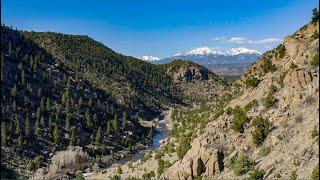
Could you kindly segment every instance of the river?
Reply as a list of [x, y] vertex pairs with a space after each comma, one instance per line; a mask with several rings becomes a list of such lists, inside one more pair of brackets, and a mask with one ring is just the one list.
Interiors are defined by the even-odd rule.
[[141, 159], [147, 152], [157, 150], [161, 145], [164, 142], [168, 139], [168, 129], [167, 120], [171, 117], [169, 117], [171, 114], [171, 110], [167, 111], [166, 111], [161, 115], [160, 115], [156, 121], [157, 126], [156, 129], [155, 133], [152, 139], [152, 143], [149, 146], [149, 147], [144, 150], [137, 152], [132, 155], [120, 160], [113, 164], [124, 164], [129, 161], [135, 161]]

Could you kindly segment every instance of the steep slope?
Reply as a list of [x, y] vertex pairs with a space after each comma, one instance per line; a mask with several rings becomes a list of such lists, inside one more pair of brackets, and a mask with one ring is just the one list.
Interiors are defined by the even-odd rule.
[[[172, 76], [174, 86], [182, 93], [185, 95], [184, 99], [194, 100], [198, 101], [202, 101], [211, 99], [224, 90], [225, 86], [227, 85], [223, 82], [222, 78], [218, 76], [208, 69], [200, 65], [190, 61], [185, 61], [177, 59], [170, 63], [161, 65], [160, 66], [171, 78]], [[216, 91], [212, 91], [213, 88]]]
[[[189, 136], [194, 138], [189, 148], [188, 141], [179, 141], [178, 143], [182, 150], [178, 148], [181, 159], [165, 171], [161, 179], [186, 179], [200, 176], [211, 179], [244, 179], [249, 177], [255, 179], [268, 178], [272, 179], [279, 178], [287, 179], [296, 177], [300, 179], [308, 179], [318, 173], [319, 151], [318, 143], [319, 139], [319, 49], [319, 18], [317, 14], [311, 22], [292, 35], [285, 38], [283, 43], [277, 48], [263, 54], [259, 60], [252, 65], [241, 78], [234, 83], [225, 93], [232, 95], [232, 99], [224, 108], [217, 118], [210, 118], [216, 115], [213, 111], [208, 116], [208, 122], [203, 133], [194, 133]], [[195, 131], [188, 126], [193, 120], [204, 113], [210, 113], [210, 108], [216, 106], [209, 101], [206, 110], [191, 115], [179, 110], [175, 118], [177, 125], [175, 132], [177, 137], [183, 137]]]
[[81, 146], [84, 152], [88, 154], [89, 158], [86, 162], [80, 166], [71, 167], [75, 170], [82, 170], [87, 167], [91, 167], [96, 158], [100, 158], [100, 166], [108, 165], [113, 161], [145, 147], [150, 141], [149, 133], [151, 129], [140, 125], [139, 119], [149, 120], [157, 115], [168, 105], [182, 102], [171, 90], [171, 78], [163, 72], [161, 68], [134, 58], [121, 55], [85, 36], [76, 36], [53, 33], [41, 33], [16, 31], [2, 25], [1, 30], [1, 161], [2, 177], [7, 178], [14, 176], [13, 170], [22, 175], [30, 176], [35, 169], [46, 166], [50, 159], [57, 151], [64, 150], [69, 146]]

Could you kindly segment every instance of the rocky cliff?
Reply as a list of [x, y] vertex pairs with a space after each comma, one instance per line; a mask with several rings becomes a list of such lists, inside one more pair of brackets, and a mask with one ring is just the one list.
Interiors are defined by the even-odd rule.
[[206, 125], [204, 133], [194, 138], [189, 149], [182, 159], [178, 161], [164, 172], [161, 179], [191, 179], [199, 176], [211, 179], [226, 179], [265, 178], [269, 179], [282, 178], [287, 179], [296, 177], [300, 179], [310, 179], [317, 169], [319, 158], [319, 141], [318, 137], [319, 119], [319, 34], [318, 21], [308, 24], [292, 35], [285, 38], [283, 43], [276, 48], [262, 55], [246, 72], [242, 77], [235, 82], [228, 90], [230, 94], [236, 94], [224, 109], [224, 113]]

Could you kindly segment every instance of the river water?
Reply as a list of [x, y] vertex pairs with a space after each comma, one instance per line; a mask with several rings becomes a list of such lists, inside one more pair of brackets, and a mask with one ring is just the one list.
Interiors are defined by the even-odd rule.
[[158, 149], [161, 145], [161, 144], [167, 140], [168, 136], [168, 129], [166, 121], [167, 117], [166, 119], [167, 113], [165, 116], [161, 115], [156, 122], [157, 124], [156, 130], [154, 135], [152, 139], [152, 142], [147, 149], [139, 151], [132, 155], [118, 161], [116, 164], [123, 164], [129, 161], [135, 161], [141, 159], [148, 151], [152, 151]]

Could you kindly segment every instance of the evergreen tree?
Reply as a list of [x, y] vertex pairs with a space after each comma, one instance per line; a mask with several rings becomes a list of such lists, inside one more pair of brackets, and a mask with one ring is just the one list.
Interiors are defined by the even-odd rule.
[[6, 124], [7, 123], [3, 122], [1, 124], [1, 141], [2, 145], [7, 145], [8, 139], [8, 130], [6, 126]]
[[40, 87], [38, 90], [37, 96], [38, 94], [38, 97], [42, 97], [42, 89]]
[[99, 145], [100, 144], [102, 140], [101, 128], [100, 125], [96, 134], [96, 141]]
[[56, 144], [60, 143], [61, 139], [61, 133], [59, 128], [57, 124], [55, 124], [54, 132], [53, 133], [54, 141]]
[[87, 122], [87, 126], [90, 127], [91, 127], [92, 123], [91, 115], [89, 110], [90, 109], [86, 108], [85, 117]]
[[81, 96], [78, 103], [80, 109], [81, 108], [83, 104], [83, 100]]
[[123, 112], [122, 121], [122, 128], [125, 129], [127, 124], [127, 121], [126, 112]]
[[11, 95], [14, 99], [16, 97], [17, 93], [17, 88], [16, 83], [11, 89]]
[[5, 56], [1, 55], [1, 73], [0, 71], [1, 75], [1, 82], [5, 81], [4, 80], [4, 57]]
[[71, 129], [70, 128], [70, 114], [67, 114], [65, 127], [66, 127], [67, 130]]
[[107, 123], [107, 134], [109, 135], [111, 132], [111, 123], [110, 119]]
[[20, 122], [17, 116], [16, 115], [15, 122], [16, 126], [15, 133], [17, 135], [21, 134], [20, 133]]
[[22, 85], [25, 85], [25, 72], [26, 71], [22, 70], [21, 75], [21, 81]]
[[49, 111], [51, 109], [50, 100], [51, 99], [47, 98], [46, 105], [46, 109]]
[[42, 127], [46, 127], [46, 123], [44, 118], [45, 117], [41, 116], [40, 121], [40, 123]]
[[116, 133], [118, 130], [118, 121], [117, 114], [115, 114], [113, 122], [113, 128]]
[[40, 128], [39, 119], [37, 119], [35, 123], [35, 135], [39, 136], [40, 134]]
[[18, 147], [20, 147], [21, 148], [23, 144], [23, 138], [21, 133], [20, 136], [18, 138]]
[[28, 117], [26, 117], [25, 126], [24, 130], [26, 131], [24, 132], [26, 137], [29, 137], [30, 135], [30, 130], [31, 132], [30, 126], [30, 122]]
[[70, 140], [69, 144], [70, 146], [74, 146], [77, 145], [76, 142], [77, 144], [77, 140], [75, 132], [75, 128], [72, 128], [72, 131]]

